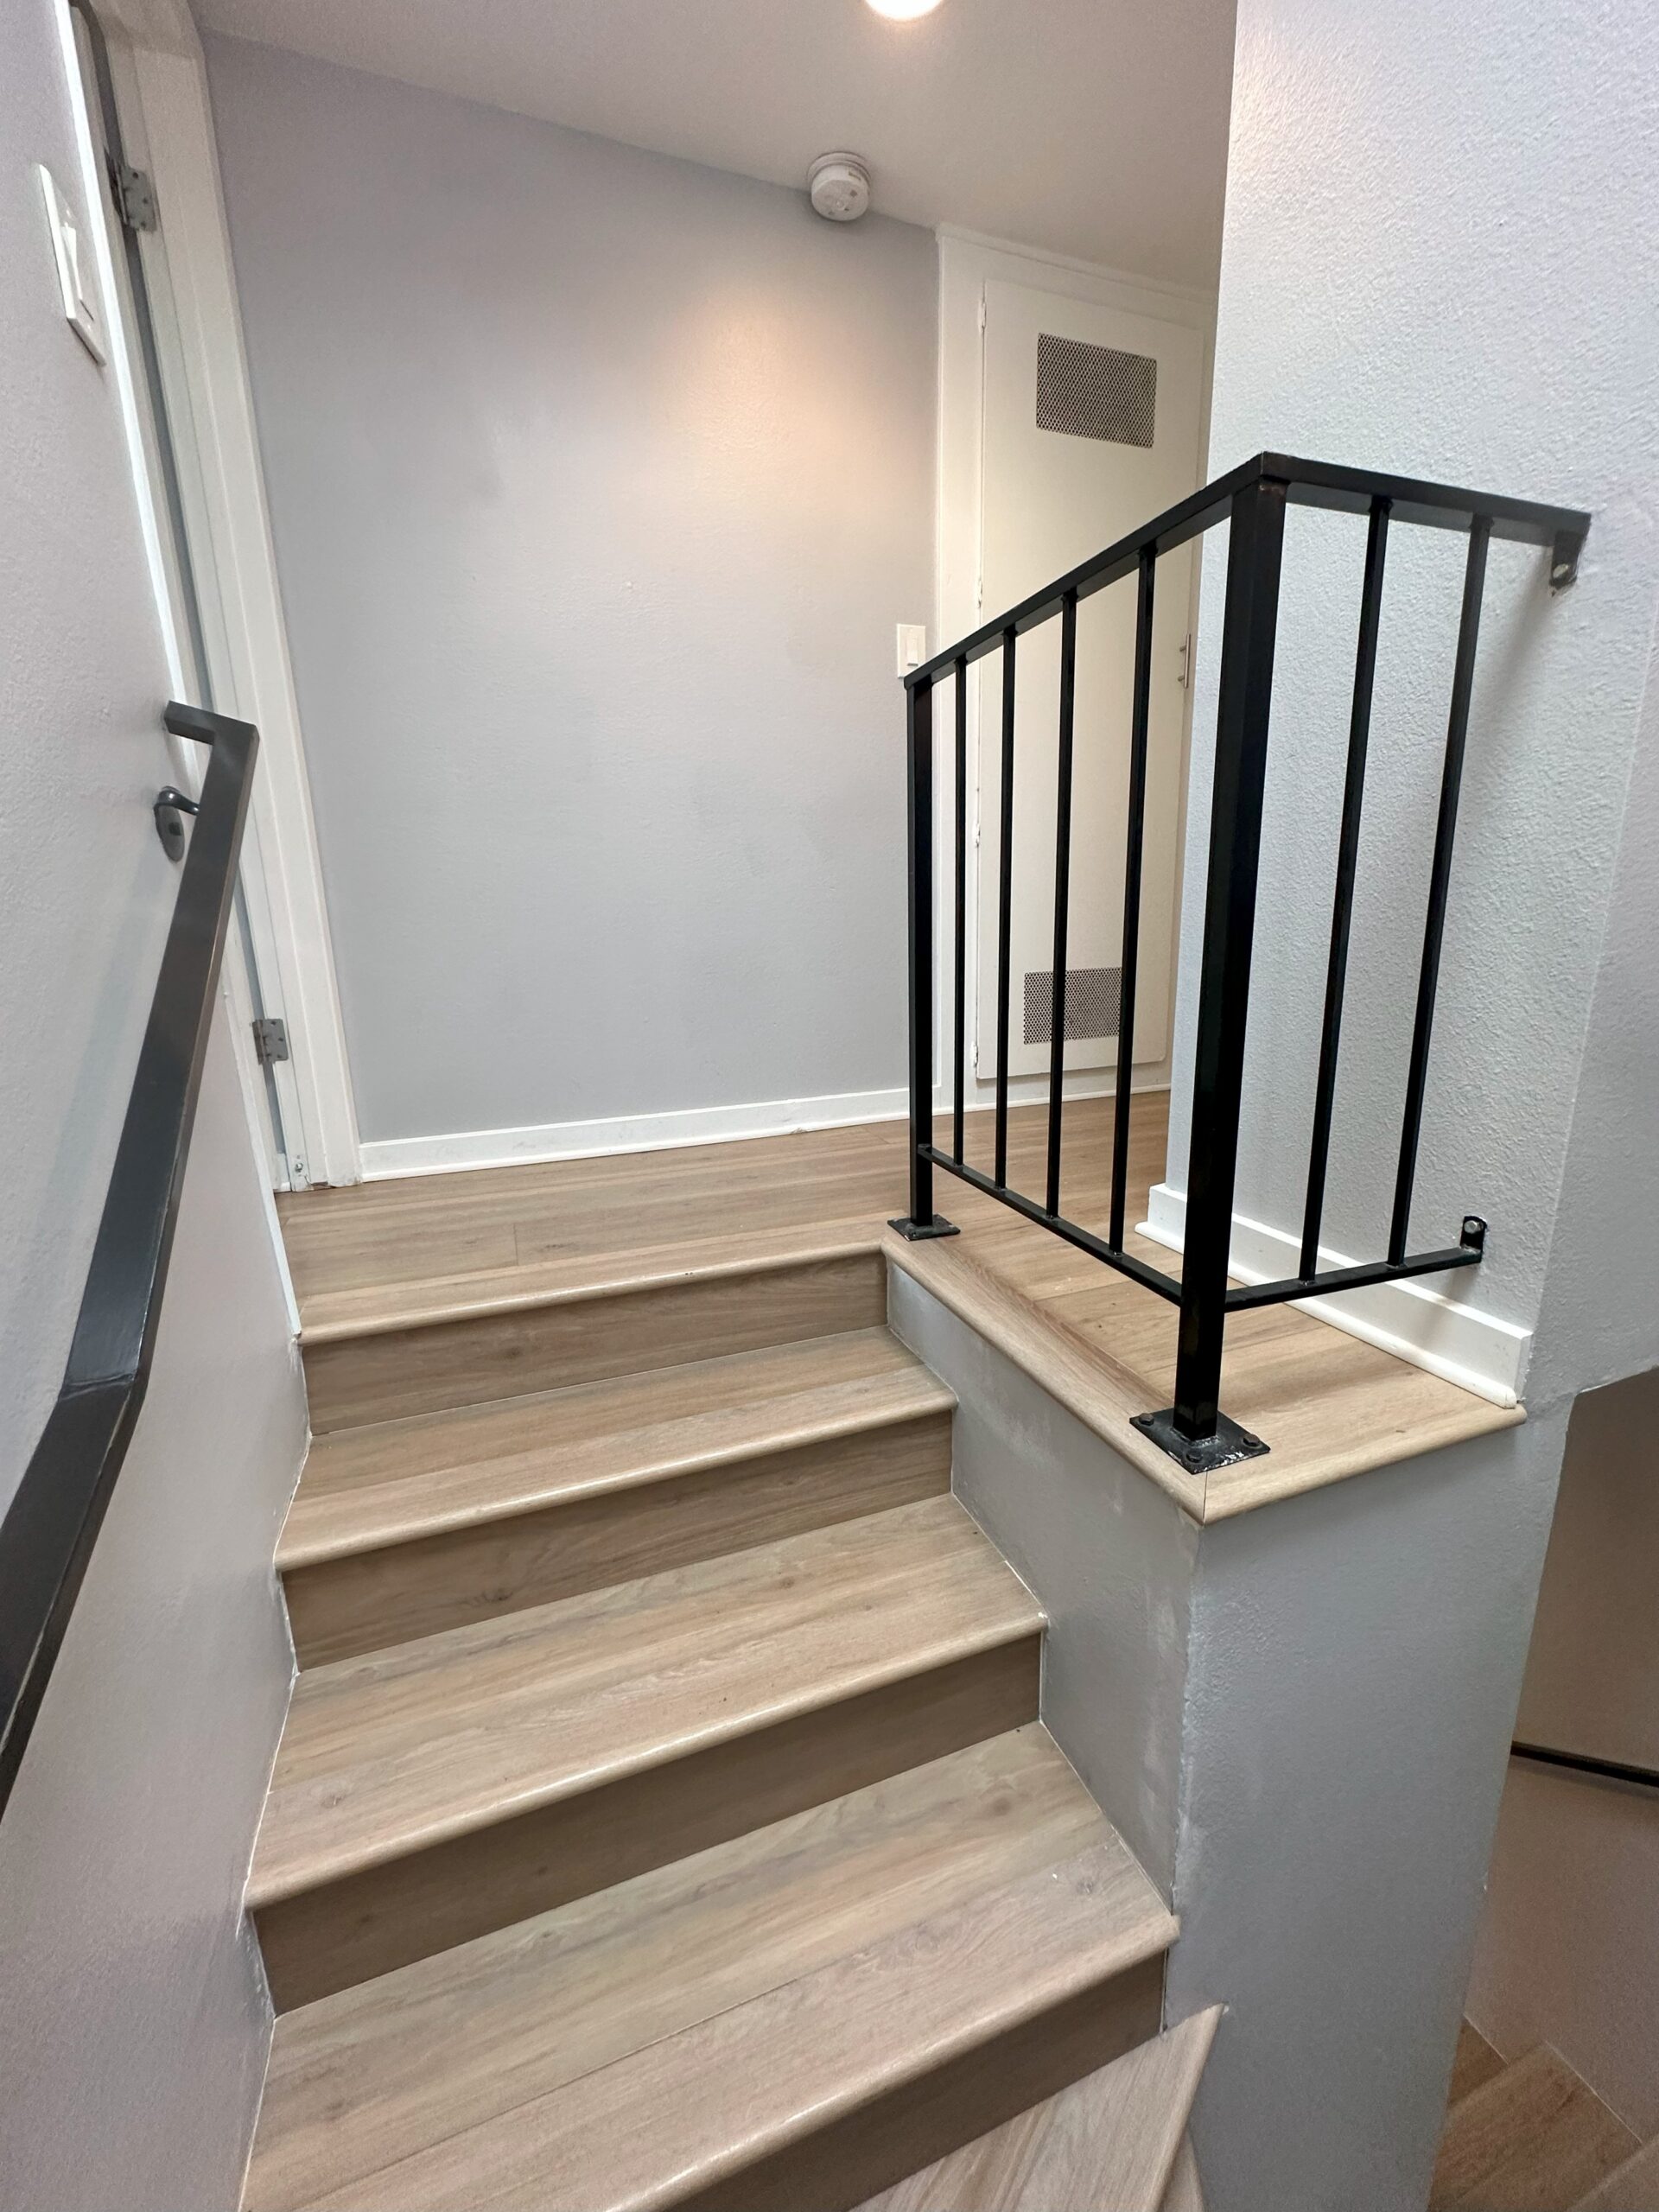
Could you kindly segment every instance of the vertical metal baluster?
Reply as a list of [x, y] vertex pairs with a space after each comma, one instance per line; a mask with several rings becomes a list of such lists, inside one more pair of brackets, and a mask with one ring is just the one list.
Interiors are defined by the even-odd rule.
[[1063, 1090], [1072, 804], [1077, 594], [1068, 591], [1062, 602], [1053, 938], [1051, 1013], [1050, 1090], [1047, 1140], [1046, 1207], [1051, 1214], [1059, 1212], [1062, 1142]]
[[953, 1146], [957, 1163], [963, 1164], [964, 1154], [966, 996], [965, 982], [967, 826], [968, 800], [967, 735], [968, 661], [961, 656], [955, 661], [954, 732], [955, 741], [955, 890], [953, 991], [955, 1054], [954, 1062]]
[[1357, 855], [1388, 534], [1391, 502], [1380, 497], [1372, 502], [1363, 575], [1319, 1068], [1317, 1080], [1299, 1274], [1306, 1281], [1317, 1274]]
[[1138, 959], [1156, 563], [1155, 549], [1143, 548], [1139, 566], [1128, 807], [1113, 1147], [1113, 1163], [1109, 1243], [1121, 1250], [1124, 1236]]
[[995, 1179], [1000, 1185], [1007, 1183], [1008, 1052], [1013, 869], [1013, 823], [1014, 782], [1015, 661], [1016, 632], [1010, 627], [1002, 633], [1002, 700], [998, 926], [997, 1061], [995, 1110]]
[[907, 686], [907, 777], [910, 1144], [910, 1214], [889, 1224], [912, 1239], [953, 1234], [953, 1225], [934, 1213], [931, 1147], [933, 1135], [933, 854], [932, 680], [924, 678]]
[[1195, 1045], [1191, 1148], [1174, 1404], [1168, 1413], [1139, 1418], [1155, 1437], [1194, 1467], [1224, 1463], [1265, 1448], [1222, 1417], [1218, 1402], [1225, 1323], [1227, 1284], [1287, 489], [1285, 482], [1264, 478], [1236, 493], [1232, 499]]
[[1478, 516], [1471, 522], [1448, 722], [1448, 727], [1389, 1249], [1389, 1262], [1396, 1264], [1405, 1257], [1459, 803], [1491, 529], [1490, 519]]

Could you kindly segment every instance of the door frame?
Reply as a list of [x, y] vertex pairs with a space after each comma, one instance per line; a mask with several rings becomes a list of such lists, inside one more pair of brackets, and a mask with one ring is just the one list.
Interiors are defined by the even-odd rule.
[[360, 1180], [361, 1151], [311, 798], [268, 515], [202, 48], [187, 0], [93, 0], [108, 41], [118, 108], [130, 158], [149, 174], [165, 225], [164, 240], [140, 236], [190, 532], [191, 556], [213, 618], [205, 620], [216, 706], [257, 725], [262, 743], [247, 830], [257, 863], [248, 891], [256, 957], [287, 1028], [290, 1058], [278, 1069], [290, 1186]]
[[[1203, 356], [1195, 486], [1205, 480], [1216, 313], [1216, 296], [1201, 289], [1160, 283], [950, 226], [937, 231], [939, 261], [938, 446], [936, 475], [936, 641], [931, 651], [944, 650], [996, 612], [980, 604], [984, 412], [984, 287], [990, 281], [1010, 283], [1196, 328], [1201, 334]], [[952, 1086], [954, 888], [946, 867], [936, 869], [935, 1108], [944, 1110]], [[954, 851], [954, 769], [949, 749], [949, 716], [935, 716], [935, 852]], [[1180, 868], [1185, 839], [1185, 790], [1192, 689], [1189, 679], [1183, 728], [1180, 806], [1172, 918], [1171, 972], [1173, 976], [1181, 899]], [[1062, 1086], [1065, 1098], [1110, 1096], [1115, 1090], [1115, 1070], [1068, 1070]], [[969, 916], [978, 912], [980, 839], [976, 810], [969, 822], [966, 894]], [[1010, 1075], [1007, 1092], [1012, 1103], [1040, 1103], [1048, 1097], [1047, 1074]], [[964, 1101], [970, 1110], [994, 1103], [995, 1080], [978, 1077], [969, 1053]], [[968, 708], [970, 808], [977, 809], [978, 785], [970, 766], [978, 757], [977, 686], [972, 686]], [[967, 1004], [976, 1006], [978, 982], [976, 931], [970, 926], [963, 952]], [[1135, 1070], [1136, 1090], [1168, 1088], [1168, 1058]], [[1196, 639], [1199, 563], [1194, 562], [1188, 628]]]

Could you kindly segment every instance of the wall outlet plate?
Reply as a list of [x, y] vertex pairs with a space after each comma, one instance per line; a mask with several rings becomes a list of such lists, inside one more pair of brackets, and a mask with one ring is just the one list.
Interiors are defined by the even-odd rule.
[[37, 165], [65, 316], [94, 360], [102, 365], [108, 360], [105, 332], [92, 243], [83, 231], [74, 208], [45, 166]]

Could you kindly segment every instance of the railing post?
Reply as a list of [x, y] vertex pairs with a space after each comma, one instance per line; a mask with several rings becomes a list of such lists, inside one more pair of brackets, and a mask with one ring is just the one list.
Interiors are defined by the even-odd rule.
[[910, 1156], [910, 1212], [888, 1224], [909, 1240], [955, 1235], [956, 1226], [935, 1213], [933, 1201], [933, 909], [934, 906], [932, 679], [926, 677], [910, 684], [907, 693], [907, 776]]
[[1174, 1405], [1135, 1422], [1192, 1471], [1205, 1471], [1268, 1449], [1220, 1412], [1219, 1395], [1260, 843], [1287, 486], [1264, 477], [1235, 493], [1231, 510], [1195, 1051], [1185, 1243]]

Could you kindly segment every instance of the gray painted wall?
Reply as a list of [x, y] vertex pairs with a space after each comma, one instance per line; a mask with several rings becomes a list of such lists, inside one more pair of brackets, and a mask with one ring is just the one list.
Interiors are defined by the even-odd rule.
[[803, 195], [257, 46], [207, 42], [225, 188], [362, 1129], [369, 1141], [882, 1089], [903, 1081], [903, 772], [893, 625], [931, 613], [936, 273], [931, 237], [876, 216], [844, 231], [812, 216]]
[[[290, 1660], [271, 1573], [272, 1547], [304, 1443], [304, 1406], [246, 1117], [222, 1024], [213, 1039], [150, 1394], [0, 1833], [0, 2201], [60, 2212], [221, 2208], [235, 2200], [270, 2031], [268, 2006], [239, 1910], [251, 1840], [287, 1694]], [[7, 424], [7, 499], [0, 510], [0, 598], [8, 611], [0, 703], [8, 784], [0, 823], [0, 1107], [8, 1135], [0, 1249], [0, 1500], [10, 1495], [56, 1392], [177, 880], [156, 839], [148, 802], [170, 770], [157, 718], [167, 682], [113, 388], [61, 321], [33, 162], [44, 160], [79, 205], [78, 170], [51, 0], [24, 0], [7, 13], [7, 65], [0, 83], [0, 265], [6, 269], [7, 313], [0, 321], [0, 416]]]
[[[1508, 1777], [1493, 1857], [1491, 1891], [1470, 1994], [1470, 2015], [1508, 2057], [1543, 2040], [1554, 2044], [1644, 2140], [1659, 2132], [1659, 1820], [1649, 1796], [1516, 1762]], [[1652, 1603], [1654, 1563], [1659, 1553], [1659, 1374], [1648, 1373], [1583, 1395], [1573, 1408], [1516, 1730], [1525, 1740], [1659, 1768], [1659, 1625]]]
[[[1455, 1294], [1524, 1326], [1538, 1317], [1560, 1194], [1582, 1209], [1586, 1191], [1563, 1182], [1580, 1082], [1625, 1090], [1595, 1142], [1628, 1132], [1637, 1067], [1652, 1065], [1652, 906], [1643, 925], [1647, 980], [1610, 994], [1603, 1065], [1585, 1057], [1659, 594], [1659, 401], [1652, 305], [1659, 275], [1659, 173], [1649, 157], [1659, 108], [1659, 16], [1643, 0], [1617, 0], [1592, 16], [1412, 1], [1382, 10], [1356, 0], [1241, 0], [1211, 442], [1216, 469], [1266, 446], [1589, 506], [1596, 516], [1580, 584], [1552, 603], [1538, 556], [1493, 550], [1414, 1218], [1419, 1236], [1448, 1235], [1468, 1208], [1491, 1219], [1490, 1259]], [[1297, 512], [1289, 526], [1238, 1210], [1285, 1229], [1300, 1225], [1363, 526]], [[1398, 1125], [1456, 618], [1461, 546], [1448, 537], [1394, 533], [1326, 1232], [1351, 1254], [1381, 1250]], [[1221, 592], [1211, 564], [1190, 836], [1205, 836]], [[1588, 1266], [1611, 1281], [1637, 1265], [1637, 1234], [1612, 1227], [1619, 1195], [1604, 1185], [1610, 1242]], [[1176, 1067], [1171, 1179], [1185, 1187], [1186, 1057]], [[1635, 1052], [1611, 1020], [1615, 996], [1645, 998], [1649, 1033]], [[1549, 1393], [1592, 1379], [1582, 1343], [1547, 1376]], [[1189, 952], [1204, 877], [1186, 868]], [[1176, 1035], [1191, 1039], [1193, 975], [1187, 969]]]
[[1174, 1885], [1192, 1578], [1200, 1532], [1173, 1503], [1002, 1354], [902, 1271], [889, 1269], [889, 1320], [895, 1332], [958, 1395], [953, 1433], [953, 1491], [1042, 1602], [1050, 1618], [1044, 1654], [1042, 1707], [1045, 1722], [1150, 1876], [1168, 1896]]

